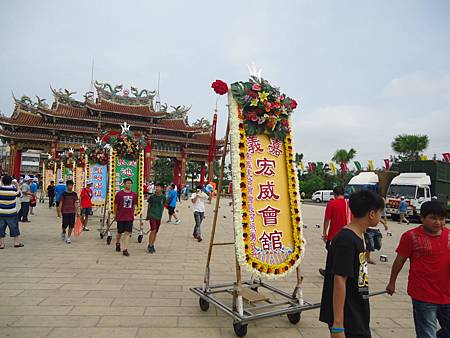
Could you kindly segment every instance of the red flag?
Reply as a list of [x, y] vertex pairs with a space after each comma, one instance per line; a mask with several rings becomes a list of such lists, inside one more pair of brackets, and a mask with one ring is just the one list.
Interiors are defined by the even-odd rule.
[[217, 118], [217, 114], [215, 113], [213, 117], [213, 121], [211, 135], [211, 142], [209, 151], [208, 156], [208, 162], [210, 163], [214, 160], [216, 152], [216, 134]]
[[345, 161], [342, 161], [340, 165], [342, 173], [345, 174], [348, 170], [348, 169], [347, 165]]
[[390, 160], [388, 159], [384, 159], [384, 160], [386, 171], [389, 171], [390, 167]]
[[448, 153], [443, 153], [442, 156], [443, 156], [443, 160], [446, 162], [450, 162], [450, 153], [446, 152]]
[[314, 172], [315, 170], [315, 163], [309, 162], [308, 163], [309, 172]]

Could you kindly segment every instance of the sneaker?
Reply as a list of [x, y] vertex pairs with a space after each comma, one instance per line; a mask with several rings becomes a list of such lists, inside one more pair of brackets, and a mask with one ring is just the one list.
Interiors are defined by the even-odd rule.
[[65, 234], [61, 233], [61, 240], [64, 241], [65, 241], [66, 237], [65, 239]]
[[202, 241], [202, 237], [200, 236], [198, 236], [197, 239], [198, 242], [201, 242]]
[[170, 220], [168, 220], [167, 223], [172, 223], [172, 221]]
[[67, 243], [65, 244], [71, 244], [71, 239], [68, 237], [65, 242]]
[[84, 226], [83, 231], [89, 231], [91, 230], [87, 227], [85, 227]]
[[121, 248], [120, 243], [116, 243], [116, 252], [120, 252], [121, 250]]
[[150, 245], [147, 247], [148, 254], [149, 253], [155, 253], [155, 249], [154, 246]]
[[325, 276], [325, 269], [319, 268], [319, 272], [321, 276], [322, 275], [324, 278]]
[[181, 222], [181, 220], [179, 219], [174, 223], [176, 224], [180, 224]]
[[125, 256], [129, 256], [130, 255], [127, 249], [126, 249], [124, 250], [123, 251], [123, 255]]

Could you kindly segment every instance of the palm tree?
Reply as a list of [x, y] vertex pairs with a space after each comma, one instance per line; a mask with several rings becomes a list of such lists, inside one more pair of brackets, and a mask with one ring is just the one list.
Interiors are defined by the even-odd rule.
[[420, 153], [424, 151], [428, 146], [429, 140], [427, 135], [410, 135], [404, 134], [402, 135], [398, 135], [394, 140], [391, 145], [392, 149], [399, 154], [400, 160], [418, 160], [420, 157]]
[[337, 150], [332, 158], [333, 161], [339, 165], [343, 162], [347, 163], [355, 157], [356, 153], [357, 153], [355, 149], [352, 148], [348, 151], [344, 149], [339, 149]]

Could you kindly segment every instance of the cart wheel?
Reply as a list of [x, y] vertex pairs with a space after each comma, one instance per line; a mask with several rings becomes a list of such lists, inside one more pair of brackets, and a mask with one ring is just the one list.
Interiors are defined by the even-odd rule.
[[246, 336], [247, 332], [247, 328], [248, 324], [237, 323], [233, 323], [233, 326], [235, 334], [239, 337], [243, 337]]
[[287, 314], [288, 320], [289, 318], [290, 323], [295, 324], [296, 324], [300, 321], [301, 317], [301, 312], [297, 312], [295, 313], [291, 313]]
[[107, 236], [107, 241], [106, 239], [107, 245], [110, 245], [112, 240], [112, 236]]
[[100, 238], [103, 239], [104, 237], [104, 233], [100, 233]]
[[208, 311], [210, 305], [208, 301], [204, 300], [203, 298], [199, 298], [199, 303], [201, 310], [205, 312]]
[[140, 242], [141, 244], [143, 237], [143, 235], [138, 235], [137, 239], [139, 244]]

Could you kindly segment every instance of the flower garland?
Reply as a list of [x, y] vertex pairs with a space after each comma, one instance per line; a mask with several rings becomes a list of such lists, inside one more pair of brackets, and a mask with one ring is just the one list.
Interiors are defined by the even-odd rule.
[[86, 148], [85, 153], [87, 157], [89, 163], [98, 163], [102, 165], [104, 165], [108, 164], [109, 158], [109, 150], [103, 143], [99, 142], [94, 145], [94, 146]]
[[131, 131], [127, 130], [123, 130], [122, 133], [115, 132], [111, 132], [105, 135], [102, 140], [106, 143], [109, 143], [114, 150], [116, 151], [118, 156], [122, 158], [129, 159], [133, 160], [138, 159], [140, 152], [144, 150], [146, 146], [146, 140], [143, 134], [136, 139]]
[[[294, 243], [294, 251], [290, 254], [289, 259], [280, 264], [274, 265], [270, 265], [263, 262], [252, 256], [250, 220], [248, 190], [249, 186], [247, 168], [247, 162], [245, 154], [247, 154], [247, 133], [244, 122], [239, 118], [243, 115], [237, 101], [233, 99], [232, 95], [229, 95], [230, 117], [231, 159], [233, 183], [236, 188], [233, 190], [234, 194], [234, 207], [236, 246], [236, 251], [239, 263], [251, 273], [263, 278], [272, 279], [276, 279], [286, 275], [293, 271], [300, 263], [304, 255], [304, 247], [306, 243], [302, 234], [302, 222], [300, 210], [300, 203], [298, 191], [298, 178], [295, 171], [293, 157], [294, 151], [292, 143], [292, 135], [287, 135], [283, 143], [285, 151], [288, 180], [288, 187], [291, 208], [290, 211]], [[292, 124], [288, 119], [288, 126]]]
[[[252, 76], [249, 81], [243, 82], [242, 81], [231, 84], [230, 91], [241, 109], [239, 118], [244, 121], [245, 131], [248, 136], [259, 134], [266, 134], [271, 138], [275, 138], [282, 141], [290, 133], [289, 121], [289, 117], [294, 109], [297, 107], [297, 102], [293, 99], [280, 92], [279, 88], [274, 87], [266, 80]], [[222, 84], [214, 88], [218, 94], [224, 91]]]

